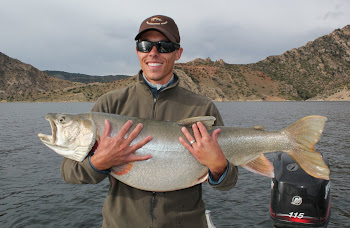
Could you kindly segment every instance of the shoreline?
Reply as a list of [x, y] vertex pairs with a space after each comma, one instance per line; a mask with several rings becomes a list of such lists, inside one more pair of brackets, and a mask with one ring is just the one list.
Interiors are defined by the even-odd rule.
[[[277, 102], [275, 103], [280, 102], [350, 102], [350, 99], [332, 100], [328, 100], [317, 99], [313, 100], [235, 100], [227, 101], [217, 100], [213, 100], [213, 102], [217, 102], [221, 103], [228, 102]], [[25, 101], [3, 101], [3, 99], [0, 103], [94, 103], [97, 101], [73, 101], [75, 100], [69, 101]]]

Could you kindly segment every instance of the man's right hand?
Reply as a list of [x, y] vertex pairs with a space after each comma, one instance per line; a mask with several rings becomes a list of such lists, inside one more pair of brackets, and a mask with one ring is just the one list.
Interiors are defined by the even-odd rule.
[[134, 152], [152, 140], [152, 136], [148, 136], [139, 142], [131, 146], [130, 145], [132, 142], [138, 135], [142, 131], [143, 125], [139, 123], [126, 139], [125, 136], [134, 123], [130, 120], [125, 123], [116, 136], [110, 137], [111, 126], [108, 120], [105, 120], [105, 124], [103, 134], [102, 134], [96, 150], [94, 154], [90, 159], [91, 164], [98, 170], [105, 170], [118, 166], [123, 165], [129, 162], [147, 160], [151, 158], [151, 155], [137, 156]]

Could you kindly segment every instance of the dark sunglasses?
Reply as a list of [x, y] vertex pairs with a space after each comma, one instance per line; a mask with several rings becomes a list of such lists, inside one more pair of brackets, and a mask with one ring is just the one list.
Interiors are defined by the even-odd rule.
[[180, 45], [176, 43], [165, 41], [152, 42], [148, 41], [137, 41], [136, 44], [137, 49], [139, 52], [143, 52], [146, 53], [151, 52], [151, 51], [154, 45], [155, 46], [158, 52], [161, 53], [170, 53], [180, 48]]

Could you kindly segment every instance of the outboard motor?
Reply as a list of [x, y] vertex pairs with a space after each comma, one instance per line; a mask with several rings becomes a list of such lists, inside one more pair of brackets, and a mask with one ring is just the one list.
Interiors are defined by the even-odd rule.
[[[330, 181], [316, 178], [309, 175], [286, 153], [278, 152], [273, 163], [275, 171], [275, 176], [272, 180], [272, 186], [270, 204], [270, 216], [275, 227], [326, 227], [330, 218]], [[325, 162], [329, 168], [328, 160], [323, 156]]]

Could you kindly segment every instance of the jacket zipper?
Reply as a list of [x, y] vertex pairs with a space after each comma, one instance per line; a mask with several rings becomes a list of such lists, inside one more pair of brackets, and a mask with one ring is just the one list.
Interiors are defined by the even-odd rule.
[[154, 227], [154, 220], [156, 219], [155, 215], [156, 199], [156, 192], [152, 192], [152, 195], [150, 205], [150, 209], [151, 223], [151, 227]]
[[[152, 192], [152, 195], [150, 205], [150, 215], [151, 217], [152, 227], [154, 227], [154, 221], [156, 218], [154, 212], [157, 203], [156, 200], [156, 192]], [[156, 114], [155, 110], [156, 108], [157, 100], [159, 96], [160, 93], [164, 91], [160, 91], [159, 93], [158, 91], [157, 97], [153, 97], [153, 99], [152, 119], [154, 119], [156, 118], [155, 114]], [[165, 88], [166, 91], [169, 88]], [[152, 96], [154, 95], [153, 94], [151, 90]]]
[[152, 119], [155, 119], [155, 111], [157, 100], [157, 98], [153, 98], [153, 106], [152, 115]]
[[[156, 218], [154, 213], [156, 212], [154, 212], [156, 205], [156, 192], [152, 192], [152, 195], [150, 205], [150, 209], [151, 223], [151, 227], [154, 227], [154, 221]], [[155, 119], [155, 111], [157, 100], [157, 98], [159, 94], [157, 94], [157, 97], [153, 97], [153, 104], [152, 115], [152, 119]]]

